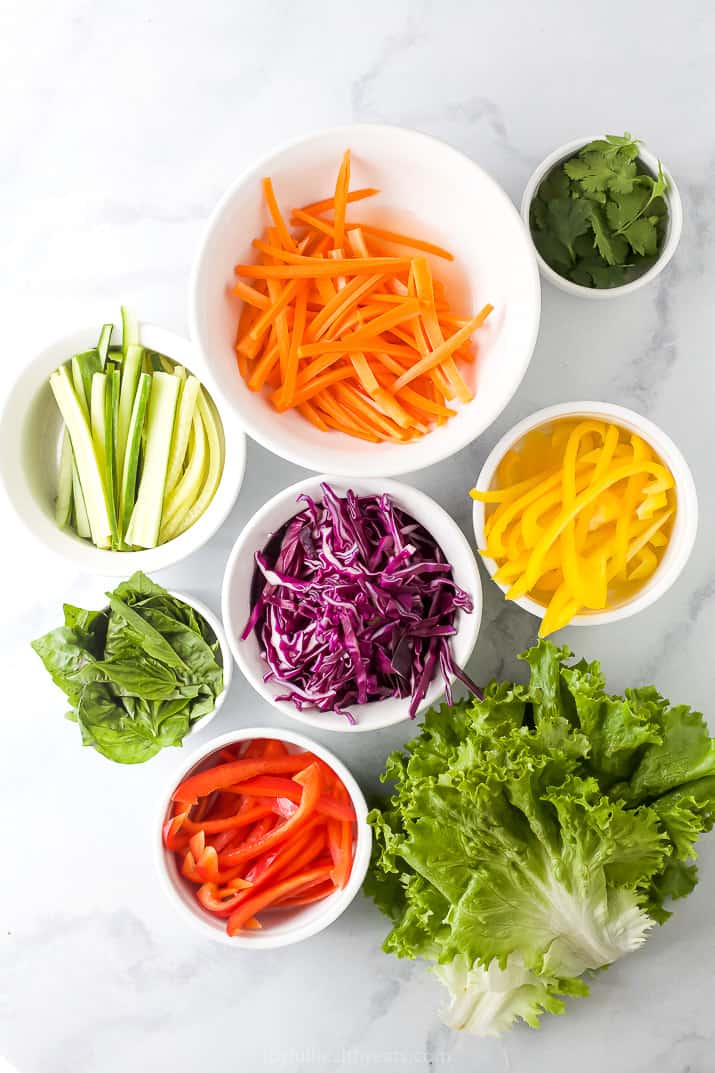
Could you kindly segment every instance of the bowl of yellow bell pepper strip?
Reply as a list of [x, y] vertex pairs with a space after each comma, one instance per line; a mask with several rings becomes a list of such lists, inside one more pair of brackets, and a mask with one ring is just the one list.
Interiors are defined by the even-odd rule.
[[487, 570], [508, 598], [542, 620], [538, 635], [546, 636], [567, 625], [599, 625], [627, 618], [655, 602], [676, 580], [688, 560], [696, 537], [698, 508], [694, 482], [688, 464], [670, 437], [648, 419], [624, 407], [601, 402], [577, 402], [554, 405], [523, 419], [498, 442], [486, 460], [471, 495], [474, 500], [473, 521], [477, 545]]

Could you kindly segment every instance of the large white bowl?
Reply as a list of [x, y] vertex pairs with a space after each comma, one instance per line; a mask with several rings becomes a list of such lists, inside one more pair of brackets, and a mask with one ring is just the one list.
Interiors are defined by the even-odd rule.
[[141, 324], [140, 330], [141, 343], [183, 365], [196, 374], [210, 393], [221, 417], [225, 446], [225, 461], [218, 489], [203, 515], [186, 531], [174, 539], [153, 549], [123, 552], [100, 549], [70, 531], [58, 528], [54, 517], [58, 458], [62, 419], [48, 384], [49, 375], [71, 356], [95, 346], [99, 329], [97, 325], [77, 331], [52, 343], [25, 366], [8, 397], [0, 419], [0, 481], [19, 519], [46, 547], [87, 572], [105, 576], [127, 576], [138, 569], [149, 573], [172, 565], [186, 558], [209, 540], [224, 521], [237, 497], [243, 480], [246, 454], [245, 437], [224, 404], [196, 348], [187, 340], [152, 324]]
[[[670, 173], [663, 167], [668, 185], [665, 198], [668, 209], [668, 221], [662, 249], [652, 267], [634, 280], [621, 286], [609, 288], [588, 287], [569, 280], [553, 269], [542, 257], [534, 245], [534, 249], [542, 277], [564, 292], [578, 297], [600, 301], [626, 295], [645, 286], [661, 273], [673, 256], [681, 238], [683, 216], [681, 198], [676, 184]], [[521, 204], [521, 214], [530, 235], [530, 213], [531, 205], [541, 183], [553, 168], [571, 158], [589, 143], [602, 137], [601, 134], [574, 140], [561, 146], [548, 155], [533, 172], [524, 191]], [[658, 175], [658, 158], [642, 145], [638, 157], [654, 177]]]
[[[252, 438], [282, 457], [316, 471], [325, 469], [351, 476], [389, 476], [414, 471], [450, 456], [478, 437], [497, 418], [518, 388], [532, 355], [539, 326], [541, 288], [532, 242], [508, 196], [478, 165], [453, 148], [427, 135], [392, 126], [355, 125], [314, 133], [275, 150], [238, 178], [221, 199], [210, 219], [195, 260], [190, 287], [189, 316], [191, 332], [227, 402]], [[443, 426], [408, 444], [372, 444], [335, 432], [320, 432], [296, 412], [278, 414], [263, 394], [250, 392], [237, 370], [234, 345], [241, 302], [231, 295], [235, 264], [256, 259], [250, 243], [269, 223], [261, 192], [261, 177], [271, 175], [280, 204], [291, 208], [331, 194], [341, 157], [347, 147], [352, 151], [351, 185], [379, 187], [381, 194], [350, 209], [354, 219], [418, 232], [453, 251], [460, 274], [458, 309], [476, 311], [489, 301], [495, 309], [478, 335], [479, 353], [475, 368], [476, 398]]]
[[[482, 591], [478, 568], [470, 544], [453, 519], [430, 497], [410, 486], [390, 480], [351, 479], [322, 475], [296, 483], [274, 496], [257, 512], [241, 533], [228, 559], [222, 589], [222, 615], [228, 639], [238, 666], [256, 691], [285, 715], [314, 728], [349, 733], [365, 732], [389, 726], [409, 718], [409, 698], [391, 698], [362, 705], [352, 704], [349, 709], [357, 721], [354, 725], [335, 713], [308, 709], [300, 711], [290, 702], [276, 700], [287, 689], [285, 684], [263, 680], [267, 669], [254, 631], [243, 641], [241, 635], [251, 611], [251, 590], [255, 567], [255, 553], [265, 547], [272, 536], [303, 508], [296, 500], [299, 495], [306, 494], [317, 500], [322, 500], [321, 483], [326, 482], [341, 496], [351, 489], [360, 496], [386, 493], [404, 511], [430, 532], [450, 563], [456, 584], [468, 593], [473, 603], [472, 614], [458, 609], [455, 618], [456, 634], [450, 638], [454, 661], [463, 668], [474, 650], [480, 626], [482, 610]], [[444, 683], [438, 669], [418, 711], [431, 707], [444, 693]]]
[[[273, 949], [299, 942], [325, 929], [347, 909], [362, 885], [369, 865], [372, 841], [371, 829], [367, 822], [367, 806], [360, 787], [345, 765], [326, 748], [295, 732], [264, 727], [251, 727], [227, 733], [212, 740], [186, 758], [174, 773], [163, 794], [156, 824], [154, 842], [157, 867], [162, 884], [169, 897], [185, 921], [202, 932], [203, 936], [239, 949]], [[232, 937], [227, 934], [225, 920], [216, 917], [203, 909], [196, 899], [193, 886], [180, 875], [175, 855], [165, 849], [162, 839], [162, 827], [167, 816], [174, 790], [185, 777], [203, 767], [208, 759], [221, 748], [255, 738], [274, 739], [287, 743], [291, 751], [310, 751], [325, 762], [339, 777], [349, 794], [356, 814], [356, 837], [351, 875], [345, 888], [314, 904], [284, 910], [274, 909], [261, 915], [262, 930], [242, 932]]]
[[[649, 444], [669, 469], [674, 477], [677, 509], [671, 534], [663, 557], [649, 580], [630, 598], [604, 611], [587, 612], [575, 616], [569, 621], [570, 626], [590, 626], [607, 624], [628, 618], [653, 604], [672, 586], [686, 565], [696, 538], [698, 518], [698, 502], [692, 473], [682, 454], [670, 437], [654, 423], [636, 412], [618, 405], [601, 402], [584, 401], [559, 404], [538, 411], [519, 422], [500, 439], [486, 459], [476, 483], [476, 488], [482, 491], [490, 490], [500, 461], [530, 431], [553, 421], [566, 418], [593, 418], [613, 423], [637, 434]], [[474, 501], [473, 524], [477, 547], [485, 547], [484, 523], [486, 515], [484, 503]], [[544, 618], [546, 607], [526, 595], [512, 602], [539, 618]], [[492, 579], [498, 565], [491, 558], [483, 557], [484, 564]], [[505, 594], [509, 586], [496, 582]]]

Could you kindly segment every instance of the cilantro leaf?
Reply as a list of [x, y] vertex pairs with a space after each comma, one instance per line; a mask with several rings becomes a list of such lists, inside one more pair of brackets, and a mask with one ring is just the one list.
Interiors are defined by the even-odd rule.
[[[641, 217], [629, 225], [623, 232], [623, 236], [636, 252], [644, 256], [655, 256], [657, 252], [658, 238], [656, 227], [651, 218]], [[618, 239], [622, 236], [614, 236]]]
[[609, 266], [622, 265], [628, 254], [628, 242], [620, 235], [609, 231], [601, 211], [597, 206], [593, 206], [591, 215], [596, 247]]
[[538, 195], [543, 201], [547, 203], [554, 198], [561, 197], [568, 197], [570, 190], [570, 183], [569, 178], [562, 166], [555, 166], [548, 174], [539, 187]]
[[606, 208], [606, 216], [609, 227], [616, 232], [622, 231], [638, 218], [644, 210], [648, 202], [648, 192], [642, 186], [638, 186], [628, 193], [620, 193], [609, 199]]
[[567, 249], [559, 239], [550, 230], [534, 230], [533, 237], [536, 247], [543, 259], [552, 267], [558, 271], [562, 268], [567, 269], [571, 263], [571, 258]]
[[564, 165], [564, 169], [569, 177], [581, 183], [584, 189], [588, 191], [605, 191], [610, 184], [613, 172], [608, 158], [599, 152], [582, 152], [579, 156], [569, 161]]
[[554, 198], [549, 203], [547, 209], [547, 224], [559, 241], [565, 246], [569, 253], [572, 262], [575, 257], [573, 245], [576, 238], [586, 233], [591, 225], [591, 217], [593, 209], [592, 203], [584, 199], [560, 198]]

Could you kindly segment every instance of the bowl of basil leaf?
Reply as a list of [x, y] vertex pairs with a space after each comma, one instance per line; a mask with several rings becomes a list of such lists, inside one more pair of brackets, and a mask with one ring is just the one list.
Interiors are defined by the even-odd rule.
[[231, 683], [233, 660], [219, 617], [197, 599], [166, 590], [139, 571], [106, 595], [107, 602], [101, 610], [89, 610], [64, 604], [64, 624], [31, 643], [46, 669], [71, 704], [66, 718], [79, 724], [82, 743], [117, 763], [134, 764], [149, 760], [164, 747], [181, 745], [184, 738], [204, 728], [220, 710]]
[[629, 133], [572, 141], [552, 152], [533, 173], [522, 198], [521, 213], [534, 243], [542, 276], [566, 292], [598, 300], [623, 295], [646, 285], [667, 266], [679, 242], [682, 226], [682, 207], [677, 187], [662, 163]]

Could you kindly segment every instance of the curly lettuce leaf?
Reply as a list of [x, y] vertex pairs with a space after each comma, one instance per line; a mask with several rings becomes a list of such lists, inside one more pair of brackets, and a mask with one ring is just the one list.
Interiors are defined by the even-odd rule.
[[443, 1021], [450, 1027], [485, 1037], [500, 1036], [520, 1019], [533, 1028], [539, 1028], [542, 1013], [562, 1014], [566, 1009], [561, 995], [588, 995], [588, 988], [581, 980], [555, 980], [538, 976], [526, 967], [519, 955], [511, 954], [503, 968], [494, 960], [487, 966], [470, 966], [464, 957], [458, 955], [450, 963], [435, 966], [433, 972], [449, 991], [449, 1002], [440, 1012]]

